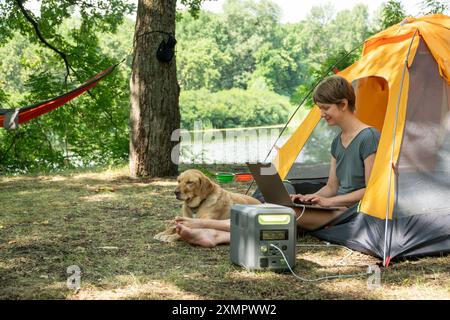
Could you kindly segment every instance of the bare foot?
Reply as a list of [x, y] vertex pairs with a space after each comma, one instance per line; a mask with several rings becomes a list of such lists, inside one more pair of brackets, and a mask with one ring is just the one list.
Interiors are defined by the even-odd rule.
[[174, 223], [177, 224], [181, 224], [189, 228], [194, 229], [199, 229], [208, 227], [204, 224], [204, 223], [203, 219], [197, 219], [185, 217], [181, 217], [177, 216], [176, 218], [175, 216]]
[[210, 248], [215, 247], [213, 231], [209, 229], [192, 229], [180, 223], [176, 228], [177, 232], [183, 240], [191, 244]]

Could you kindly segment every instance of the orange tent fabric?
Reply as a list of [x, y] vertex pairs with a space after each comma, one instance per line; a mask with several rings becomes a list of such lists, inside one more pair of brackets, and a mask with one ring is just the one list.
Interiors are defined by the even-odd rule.
[[[436, 14], [417, 18], [409, 18], [371, 37], [365, 41], [361, 58], [352, 65], [338, 73], [351, 82], [359, 82], [356, 87], [357, 99], [357, 116], [365, 122], [378, 128], [382, 134], [375, 162], [368, 186], [360, 207], [361, 211], [370, 215], [381, 219], [392, 218], [392, 213], [395, 195], [395, 186], [393, 176], [393, 165], [398, 159], [405, 122], [405, 118], [409, 86], [409, 74], [408, 69], [413, 62], [420, 40], [424, 41], [438, 65], [440, 75], [450, 84], [450, 17], [440, 14]], [[293, 163], [320, 119], [320, 112], [316, 105], [299, 127], [280, 149], [273, 162], [282, 178], [286, 177]]]

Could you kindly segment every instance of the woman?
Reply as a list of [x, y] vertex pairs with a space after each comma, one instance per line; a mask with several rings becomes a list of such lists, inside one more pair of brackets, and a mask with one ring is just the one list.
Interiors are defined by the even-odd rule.
[[[352, 86], [346, 79], [340, 76], [332, 76], [321, 82], [314, 91], [313, 98], [315, 103], [320, 109], [322, 118], [331, 126], [337, 126], [342, 130], [333, 140], [331, 148], [331, 157], [329, 177], [326, 185], [314, 194], [292, 194], [291, 199], [311, 202], [321, 206], [340, 207], [336, 210], [306, 209], [304, 213], [301, 208], [294, 208], [298, 217], [297, 222], [299, 228], [310, 231], [316, 230], [325, 226], [337, 218], [350, 207], [362, 199], [372, 169], [380, 134], [377, 130], [360, 121], [355, 115], [355, 94]], [[213, 247], [218, 244], [229, 243], [230, 239], [230, 220], [213, 220], [193, 219], [178, 217], [174, 220], [177, 225], [177, 231], [182, 238], [189, 243], [206, 247]]]

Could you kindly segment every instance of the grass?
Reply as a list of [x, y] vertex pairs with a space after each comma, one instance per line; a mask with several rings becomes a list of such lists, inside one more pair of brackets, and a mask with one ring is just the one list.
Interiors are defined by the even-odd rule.
[[[0, 177], [0, 299], [450, 299], [450, 256], [431, 257], [394, 263], [390, 268], [381, 270], [381, 288], [369, 289], [367, 285], [369, 275], [353, 278], [314, 282], [299, 281], [290, 274], [247, 271], [229, 262], [229, 246], [221, 246], [211, 249], [193, 247], [183, 242], [168, 244], [157, 242], [151, 237], [165, 228], [165, 221], [178, 214], [182, 204], [173, 197], [176, 179], [130, 179], [126, 167], [108, 170], [72, 171], [59, 174], [10, 177]], [[365, 273], [367, 264], [377, 264], [378, 259], [355, 252], [350, 257], [344, 248], [298, 247], [295, 272], [306, 278], [313, 278], [340, 273]], [[81, 269], [81, 290], [75, 291], [67, 287], [67, 266], [78, 265]], [[249, 185], [245, 183], [224, 184], [227, 190], [244, 193]], [[299, 238], [300, 244], [322, 244], [319, 240], [307, 236]], [[212, 172], [240, 169], [229, 167], [209, 167]]]

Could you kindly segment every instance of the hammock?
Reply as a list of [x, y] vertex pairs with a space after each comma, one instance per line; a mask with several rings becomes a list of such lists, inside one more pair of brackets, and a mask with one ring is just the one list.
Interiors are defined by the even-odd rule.
[[63, 105], [88, 90], [94, 87], [101, 80], [112, 72], [117, 65], [114, 65], [101, 72], [77, 88], [71, 91], [59, 96], [37, 104], [14, 109], [0, 109], [0, 127], [4, 127], [6, 129], [14, 129], [18, 128], [18, 125], [47, 113]]

